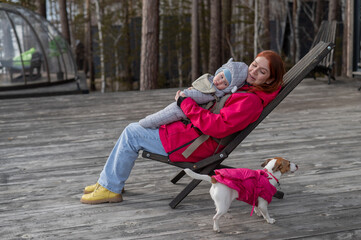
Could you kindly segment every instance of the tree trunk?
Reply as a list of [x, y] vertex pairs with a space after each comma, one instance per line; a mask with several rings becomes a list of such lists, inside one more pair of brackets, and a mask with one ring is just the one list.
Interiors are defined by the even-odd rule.
[[86, 41], [85, 39], [86, 45], [86, 62], [88, 63], [88, 67], [84, 69], [86, 74], [88, 69], [89, 72], [90, 84], [90, 86], [91, 92], [96, 90], [94, 73], [94, 69], [92, 51], [92, 38], [91, 19], [91, 8], [90, 1], [92, 0], [86, 0], [86, 12], [87, 16], [86, 33]]
[[142, 91], [156, 88], [158, 75], [158, 65], [159, 43], [159, 0], [143, 0], [142, 13], [142, 38], [141, 49], [140, 84], [140, 90]]
[[131, 47], [130, 42], [129, 15], [129, 4], [127, 0], [125, 1], [124, 2], [124, 16], [125, 14], [124, 29], [123, 34], [125, 41], [125, 57], [124, 66], [125, 76], [125, 80], [127, 87], [127, 88], [131, 90], [133, 87], [132, 79], [131, 74]]
[[221, 35], [222, 31], [221, 26], [221, 1], [219, 0], [211, 0], [211, 18], [210, 23], [211, 21], [210, 28], [210, 53], [209, 72], [213, 74], [220, 66], [221, 64]]
[[70, 1], [70, 3], [68, 3], [68, 7], [69, 11], [67, 16], [68, 16], [69, 29], [70, 35], [70, 42], [73, 44], [70, 46], [72, 49], [73, 53], [76, 53], [76, 48], [77, 44], [76, 33], [74, 33], [75, 29], [74, 28], [75, 26], [73, 20], [74, 22], [74, 9], [77, 8], [77, 11], [81, 11], [83, 10], [81, 6], [80, 7], [76, 7], [73, 5], [75, 5], [74, 1]]
[[202, 72], [209, 72], [208, 68], [209, 64], [209, 41], [210, 43], [209, 30], [210, 26], [209, 25], [209, 11], [210, 4], [209, 0], [201, 0], [201, 4], [200, 29], [200, 42], [203, 44], [200, 44], [200, 49], [201, 57], [200, 61], [201, 61]]
[[184, 41], [182, 41], [184, 33], [183, 33], [182, 29], [185, 23], [184, 24], [183, 17], [183, 9], [184, 11], [183, 1], [180, 1], [179, 4], [180, 4], [178, 10], [178, 17], [179, 31], [177, 35], [176, 36], [176, 42], [177, 42], [176, 46], [178, 46], [177, 49], [177, 58], [178, 78], [178, 86], [179, 88], [183, 87], [183, 68], [182, 70], [183, 63], [182, 42]]
[[35, 11], [45, 18], [47, 17], [46, 10], [46, 0], [36, 0], [36, 8], [37, 10]]
[[98, 29], [99, 45], [100, 54], [101, 80], [101, 92], [104, 93], [105, 91], [106, 86], [105, 71], [104, 52], [104, 43], [102, 29], [102, 17], [99, 0], [96, 0], [95, 3], [96, 9], [96, 13]]
[[293, 3], [293, 52], [293, 62], [295, 63], [299, 60], [300, 56], [299, 51], [300, 53], [299, 32], [299, 18], [301, 7], [301, 1], [299, 0], [294, 0]]
[[346, 1], [345, 6], [345, 17], [343, 31], [343, 44], [342, 63], [343, 61], [342, 68], [342, 74], [343, 76], [352, 77], [353, 57], [352, 57], [354, 53], [353, 52], [353, 29], [354, 23], [353, 18], [354, 14], [353, 13], [354, 5], [353, 1]]
[[232, 0], [223, 0], [222, 3], [222, 57], [221, 62], [223, 63], [227, 61], [232, 55], [231, 54], [231, 45], [230, 47], [231, 39], [231, 31], [232, 11]]
[[263, 49], [270, 49], [271, 45], [270, 26], [270, 20], [269, 22], [270, 17], [270, 13], [269, 8], [270, 10], [270, 4], [269, 0], [263, 0], [263, 17], [264, 33]]
[[245, 30], [245, 21], [246, 17], [245, 16], [245, 12], [244, 8], [242, 8], [238, 7], [237, 9], [236, 7], [236, 15], [239, 16], [240, 16], [240, 22], [239, 22], [235, 25], [237, 26], [235, 32], [236, 30], [236, 43], [238, 43], [236, 46], [236, 50], [238, 57], [238, 59], [242, 60], [245, 59], [245, 54], [246, 56], [245, 49], [245, 35], [247, 35], [243, 33], [247, 32]]
[[254, 59], [258, 53], [258, 43], [257, 45], [258, 37], [258, 0], [255, 0], [254, 7], [254, 37], [253, 42], [254, 40]]
[[315, 20], [315, 24], [316, 26], [314, 30], [315, 35], [316, 35], [321, 24], [322, 19], [321, 16], [322, 18], [322, 13], [324, 9], [323, 6], [323, 0], [317, 0], [316, 7]]
[[70, 37], [70, 33], [68, 21], [67, 10], [67, 5], [66, 0], [60, 0], [58, 1], [59, 5], [60, 17], [61, 24], [62, 34], [65, 39], [69, 44], [69, 45], [71, 44]]
[[337, 6], [338, 0], [329, 0], [329, 4], [328, 21], [330, 21], [337, 20]]
[[198, 14], [198, 0], [193, 0], [192, 3], [192, 13], [191, 24], [192, 28], [191, 43], [191, 81], [193, 81], [199, 77], [199, 49], [199, 35]]

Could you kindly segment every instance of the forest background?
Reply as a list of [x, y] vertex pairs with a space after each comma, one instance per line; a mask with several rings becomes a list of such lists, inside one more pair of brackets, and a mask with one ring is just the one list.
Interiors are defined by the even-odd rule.
[[344, 55], [342, 51], [342, 32], [344, 20], [347, 14], [345, 6], [349, 0], [186, 0], [179, 1], [171, 0], [14, 0], [5, 2], [16, 4], [34, 10], [56, 26], [70, 45], [76, 59], [78, 70], [84, 71], [92, 91], [101, 91], [142, 90], [173, 87], [186, 87], [203, 73], [213, 73], [230, 58], [249, 64], [258, 52], [270, 48], [282, 55], [288, 69], [309, 50], [322, 20], [337, 20], [339, 24], [336, 45], [335, 70], [338, 76], [345, 74], [340, 64]]

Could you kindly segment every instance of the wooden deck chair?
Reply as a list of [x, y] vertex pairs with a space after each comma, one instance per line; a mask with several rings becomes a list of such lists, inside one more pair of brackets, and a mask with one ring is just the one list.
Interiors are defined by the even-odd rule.
[[[328, 22], [330, 21], [322, 21], [319, 29], [311, 46], [311, 49], [318, 43], [321, 41], [326, 42], [331, 42], [335, 44], [337, 27], [337, 21], [333, 20], [335, 21]], [[327, 75], [328, 79], [328, 84], [332, 83], [331, 82], [331, 79], [336, 80], [333, 74], [334, 58], [334, 50], [332, 50], [311, 72], [311, 74], [315, 80], [316, 78], [316, 73], [321, 73]]]
[[[284, 75], [284, 85], [275, 99], [265, 107], [258, 120], [252, 123], [243, 130], [236, 133], [234, 139], [220, 152], [207, 158], [195, 163], [185, 162], [172, 162], [165, 156], [154, 154], [143, 150], [143, 157], [176, 166], [182, 168], [189, 168], [202, 174], [210, 174], [216, 169], [227, 167], [221, 164], [236, 147], [255, 129], [257, 125], [263, 121], [269, 113], [273, 111], [279, 104], [309, 73], [334, 47], [334, 43], [326, 43], [321, 41], [313, 48], [298, 62]], [[193, 179], [169, 204], [171, 208], [174, 208], [202, 181]], [[170, 181], [174, 184], [185, 175], [184, 171], [182, 170]]]

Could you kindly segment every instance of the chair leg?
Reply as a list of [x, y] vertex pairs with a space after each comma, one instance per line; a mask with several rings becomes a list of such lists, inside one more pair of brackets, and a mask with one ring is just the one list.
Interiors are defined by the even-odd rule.
[[174, 185], [175, 184], [185, 175], [185, 173], [182, 169], [176, 176], [171, 179], [171, 181]]
[[193, 190], [201, 181], [202, 180], [198, 180], [194, 179], [171, 201], [169, 205], [172, 209], [176, 208], [177, 205]]

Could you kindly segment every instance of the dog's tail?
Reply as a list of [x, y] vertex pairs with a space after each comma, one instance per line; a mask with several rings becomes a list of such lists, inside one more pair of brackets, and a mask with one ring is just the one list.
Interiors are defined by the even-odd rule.
[[183, 170], [185, 171], [185, 173], [191, 177], [195, 179], [202, 180], [206, 181], [211, 183], [211, 178], [210, 176], [196, 173], [193, 171], [187, 168]]

